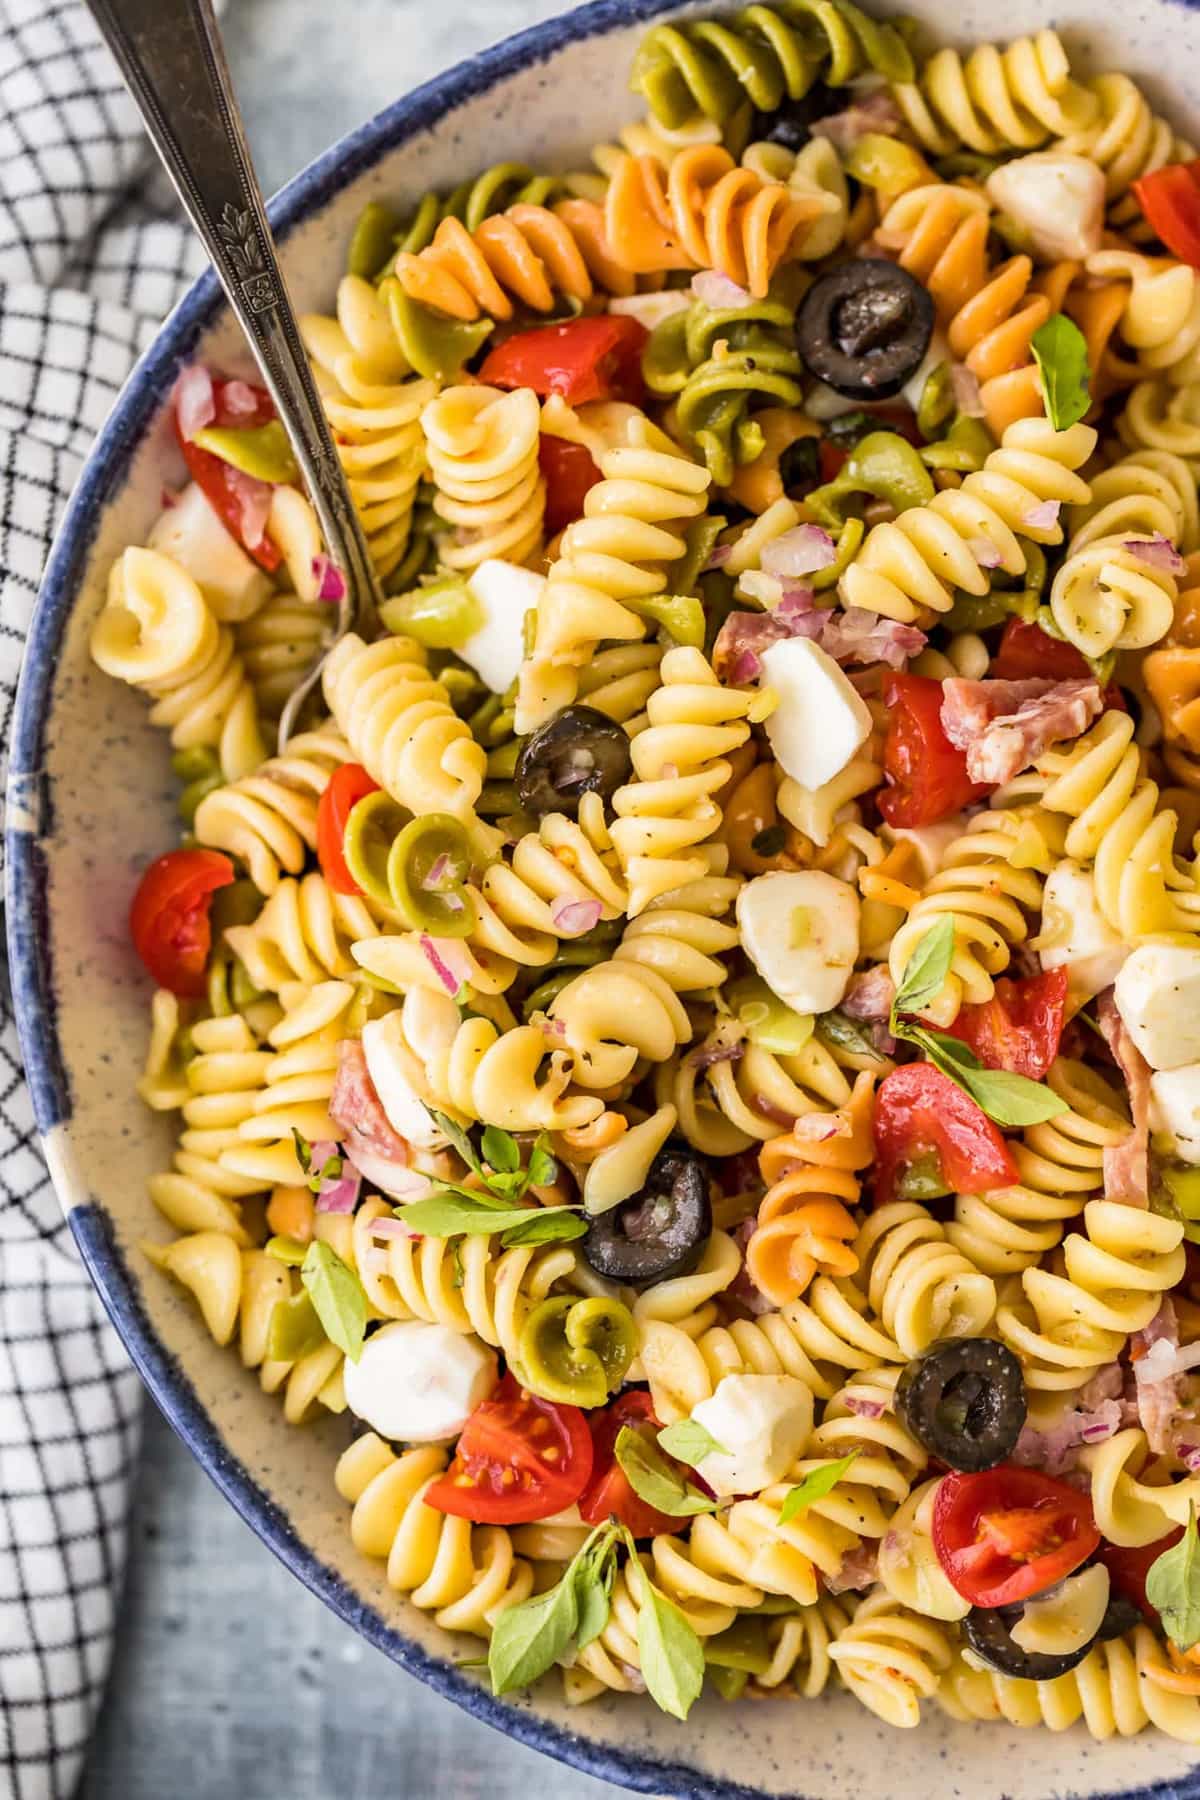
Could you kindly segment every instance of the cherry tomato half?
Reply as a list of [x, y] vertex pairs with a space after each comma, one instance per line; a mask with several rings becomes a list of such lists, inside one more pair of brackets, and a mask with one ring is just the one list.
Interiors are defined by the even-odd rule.
[[600, 1412], [589, 1415], [594, 1455], [592, 1476], [578, 1502], [581, 1515], [588, 1524], [600, 1524], [614, 1515], [637, 1538], [678, 1533], [689, 1521], [660, 1512], [639, 1498], [614, 1457], [615, 1440], [623, 1427], [647, 1431], [658, 1426], [648, 1392], [631, 1388]]
[[519, 332], [496, 347], [487, 357], [478, 373], [481, 382], [504, 388], [530, 387], [542, 397], [557, 392], [573, 405], [598, 400], [620, 400], [639, 404], [646, 394], [641, 371], [641, 355], [649, 335], [645, 327], [631, 316], [599, 315]]
[[[265, 533], [252, 544], [246, 540], [248, 477], [220, 458], [184, 437], [176, 414], [176, 438], [191, 476], [227, 529], [258, 564], [271, 573], [281, 565], [282, 553]], [[276, 418], [275, 406], [267, 390], [241, 380], [213, 379], [215, 413], [211, 423], [219, 428], [257, 428]]]
[[1139, 1608], [1149, 1623], [1156, 1628], [1161, 1628], [1159, 1614], [1146, 1595], [1146, 1578], [1153, 1563], [1183, 1537], [1185, 1527], [1177, 1526], [1162, 1538], [1147, 1545], [1132, 1547], [1118, 1546], [1106, 1541], [1101, 1547], [1100, 1558], [1108, 1570], [1113, 1587]]
[[873, 1124], [876, 1155], [874, 1195], [876, 1207], [892, 1201], [905, 1171], [931, 1162], [935, 1164], [945, 1184], [940, 1191], [971, 1194], [1018, 1183], [1019, 1171], [999, 1130], [967, 1094], [930, 1063], [911, 1063], [896, 1069], [886, 1077], [877, 1092]]
[[426, 1503], [440, 1511], [482, 1523], [514, 1524], [544, 1519], [572, 1505], [581, 1495], [592, 1472], [593, 1446], [585, 1413], [573, 1406], [550, 1403], [522, 1389], [512, 1375], [507, 1373], [491, 1397], [475, 1410], [461, 1434], [450, 1469], [426, 1492]]
[[344, 857], [344, 835], [350, 813], [359, 801], [378, 789], [378, 785], [361, 765], [349, 762], [337, 768], [321, 796], [317, 816], [317, 855], [325, 878], [336, 892], [348, 895], [358, 895], [363, 891], [350, 872]]
[[1003, 1070], [1041, 1081], [1056, 1057], [1064, 1025], [1064, 1012], [1068, 986], [1068, 969], [1064, 967], [1019, 980], [1003, 978], [996, 982], [993, 996], [988, 1002], [964, 1005], [948, 1032], [968, 1045], [987, 1068]]
[[1089, 667], [1081, 652], [1072, 644], [1052, 637], [1033, 622], [1013, 617], [1006, 622], [997, 652], [988, 670], [989, 676], [1001, 679], [1019, 680], [1035, 678], [1054, 680], [1085, 679], [1090, 675]]
[[160, 856], [144, 872], [133, 900], [129, 916], [131, 936], [139, 957], [158, 985], [183, 998], [199, 998], [204, 992], [206, 966], [211, 945], [210, 912], [213, 892], [234, 882], [233, 862], [225, 855], [208, 849], [179, 849]]
[[1133, 192], [1147, 220], [1159, 238], [1174, 255], [1195, 267], [1200, 267], [1200, 159], [1186, 164], [1170, 164], [1152, 171], [1132, 184]]
[[940, 1564], [957, 1592], [974, 1605], [990, 1608], [1011, 1604], [1042, 1593], [1084, 1563], [1101, 1542], [1088, 1495], [1033, 1469], [1003, 1464], [981, 1473], [951, 1473], [941, 1480], [934, 1499], [932, 1539]]
[[884, 683], [883, 700], [889, 717], [882, 761], [889, 786], [878, 797], [879, 812], [890, 825], [904, 827], [923, 826], [937, 822], [992, 791], [988, 785], [973, 782], [967, 772], [966, 752], [952, 746], [941, 725], [942, 683], [935, 678], [896, 673]]
[[583, 515], [586, 494], [601, 480], [601, 473], [590, 453], [584, 445], [544, 434], [539, 442], [539, 464], [547, 489], [545, 523], [546, 535], [552, 536]]

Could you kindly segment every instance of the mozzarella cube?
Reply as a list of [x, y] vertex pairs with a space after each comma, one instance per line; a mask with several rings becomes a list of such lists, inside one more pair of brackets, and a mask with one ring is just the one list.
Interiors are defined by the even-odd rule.
[[1151, 1129], [1170, 1139], [1173, 1152], [1182, 1160], [1191, 1164], [1200, 1164], [1200, 1061], [1171, 1070], [1155, 1072], [1151, 1078]]
[[1200, 1060], [1200, 950], [1161, 943], [1145, 943], [1130, 952], [1115, 980], [1116, 1006], [1135, 1044], [1153, 1070], [1172, 1070]]
[[918, 410], [928, 378], [939, 366], [952, 360], [952, 354], [948, 340], [940, 327], [934, 330], [925, 357], [901, 389], [901, 397], [914, 413]]
[[696, 1471], [715, 1493], [722, 1496], [752, 1494], [782, 1479], [802, 1452], [812, 1429], [813, 1397], [808, 1387], [794, 1376], [726, 1375], [710, 1398], [697, 1405], [691, 1415], [721, 1447], [698, 1462]]
[[493, 1392], [498, 1380], [497, 1357], [476, 1336], [439, 1324], [415, 1320], [390, 1322], [367, 1338], [358, 1361], [345, 1360], [344, 1381], [348, 1409], [384, 1438], [404, 1443], [434, 1443], [456, 1438], [475, 1409]]
[[859, 898], [850, 884], [822, 871], [771, 872], [747, 882], [737, 897], [736, 915], [745, 951], [759, 974], [779, 999], [800, 1014], [819, 1014], [835, 1008], [843, 997], [859, 953]]
[[176, 503], [161, 514], [149, 533], [148, 546], [170, 557], [193, 577], [218, 620], [233, 622], [247, 619], [255, 613], [272, 591], [269, 579], [225, 527], [199, 487], [193, 483], [183, 490]]
[[1070, 991], [1076, 1006], [1081, 1006], [1114, 982], [1131, 951], [1105, 918], [1098, 904], [1093, 873], [1072, 860], [1064, 860], [1055, 866], [1047, 878], [1043, 892], [1042, 931], [1036, 945], [1044, 971], [1068, 966]]
[[504, 694], [517, 678], [524, 656], [524, 622], [527, 612], [536, 609], [546, 578], [529, 569], [497, 559], [487, 559], [468, 577], [468, 589], [482, 610], [485, 621], [456, 652], [471, 667], [494, 693]]
[[435, 1121], [415, 1086], [413, 1065], [404, 1040], [402, 1014], [394, 1012], [364, 1025], [361, 1039], [367, 1070], [389, 1122], [400, 1137], [410, 1145], [433, 1149], [444, 1147], [449, 1141]]
[[1109, 1572], [1103, 1564], [1094, 1564], [1070, 1576], [1049, 1593], [1026, 1601], [1020, 1618], [1011, 1628], [1012, 1640], [1027, 1653], [1057, 1656], [1069, 1655], [1091, 1643], [1099, 1630], [1108, 1606], [1110, 1586]]
[[1070, 259], [1083, 260], [1099, 251], [1104, 224], [1105, 182], [1104, 172], [1092, 159], [1066, 152], [1041, 152], [1003, 163], [987, 179], [986, 190], [995, 207], [1028, 232], [1032, 250], [1048, 260]]
[[843, 770], [872, 731], [873, 720], [867, 705], [833, 657], [809, 639], [789, 638], [771, 645], [762, 655], [762, 685], [774, 691], [778, 703], [764, 724], [775, 757], [786, 774], [808, 789], [818, 789]]

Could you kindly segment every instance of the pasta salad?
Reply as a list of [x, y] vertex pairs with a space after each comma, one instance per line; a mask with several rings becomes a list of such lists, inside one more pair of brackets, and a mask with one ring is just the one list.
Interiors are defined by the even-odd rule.
[[91, 649], [103, 672], [143, 690], [173, 749], [182, 840], [145, 870], [130, 911], [132, 941], [156, 985], [141, 1098], [180, 1121], [177, 1150], [149, 1193], [170, 1234], [143, 1247], [296, 1425], [335, 1414], [346, 1422], [332, 1505], [392, 1587], [486, 1659], [497, 1694], [558, 1670], [573, 1703], [615, 1689], [685, 1718], [699, 1694], [812, 1697], [838, 1685], [897, 1728], [938, 1707], [954, 1717], [1200, 1741], [1200, 877], [1200, 162], [1123, 73], [1083, 78], [1054, 31], [961, 55], [837, 0], [784, 0], [723, 20], [654, 25], [631, 72], [645, 115], [566, 174], [504, 163], [411, 209], [365, 208], [331, 314], [302, 320], [307, 348], [386, 598], [376, 633], [337, 641], [302, 729], [275, 749], [280, 710], [323, 646], [342, 589], [269, 396], [236, 373], [190, 366], [172, 396], [183, 485], [114, 565]]

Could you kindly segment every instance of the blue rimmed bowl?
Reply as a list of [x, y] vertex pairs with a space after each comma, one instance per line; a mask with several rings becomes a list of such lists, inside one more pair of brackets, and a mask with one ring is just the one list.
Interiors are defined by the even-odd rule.
[[[144, 1264], [135, 1242], [163, 1232], [145, 1194], [145, 1178], [170, 1158], [170, 1124], [145, 1112], [133, 1091], [146, 1043], [148, 986], [126, 940], [127, 905], [141, 867], [173, 840], [176, 822], [167, 748], [138, 696], [92, 668], [86, 645], [111, 563], [125, 544], [144, 541], [173, 461], [166, 404], [178, 367], [194, 355], [226, 368], [245, 359], [214, 280], [206, 276], [188, 294], [136, 368], [91, 454], [48, 563], [16, 708], [7, 801], [7, 918], [18, 1019], [45, 1153], [74, 1236], [113, 1319], [155, 1399], [218, 1486], [267, 1545], [342, 1617], [430, 1687], [528, 1745], [639, 1792], [693, 1796], [861, 1796], [863, 1800], [1047, 1800], [1047, 1796], [1160, 1796], [1162, 1800], [1200, 1800], [1200, 1774], [1191, 1751], [1152, 1734], [1096, 1745], [1080, 1726], [1064, 1734], [953, 1725], [931, 1709], [919, 1732], [892, 1732], [844, 1695], [801, 1706], [701, 1704], [683, 1726], [641, 1701], [611, 1697], [569, 1710], [551, 1681], [524, 1699], [499, 1702], [451, 1659], [465, 1651], [385, 1584], [381, 1567], [355, 1554], [331, 1476], [344, 1424], [293, 1432], [232, 1354], [215, 1348], [185, 1297]], [[645, 19], [683, 11], [673, 0], [602, 0], [521, 34], [417, 90], [327, 152], [283, 191], [271, 209], [293, 298], [303, 310], [330, 305], [353, 220], [368, 199], [411, 200], [504, 157], [556, 168], [581, 167], [589, 147], [636, 113], [627, 73]], [[1015, 0], [1001, 12], [983, 0], [964, 0], [952, 11], [933, 0], [905, 0], [903, 9], [959, 44], [1056, 25], [1085, 69], [1117, 68], [1135, 75], [1181, 126], [1200, 136], [1200, 12], [1176, 0], [1135, 0], [1120, 9], [1064, 0], [1050, 13], [1035, 0]]]

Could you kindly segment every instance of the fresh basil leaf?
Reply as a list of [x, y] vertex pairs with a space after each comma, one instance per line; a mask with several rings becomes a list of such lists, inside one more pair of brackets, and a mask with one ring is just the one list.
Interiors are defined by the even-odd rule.
[[1062, 431], [1084, 418], [1090, 406], [1090, 374], [1086, 339], [1077, 325], [1062, 313], [1057, 313], [1045, 321], [1032, 337], [1031, 349], [1040, 374], [1046, 414], [1056, 431]]
[[522, 1222], [504, 1231], [501, 1241], [503, 1248], [573, 1241], [585, 1235], [590, 1223], [578, 1213], [566, 1208], [528, 1208]]
[[658, 1591], [643, 1573], [638, 1611], [637, 1640], [641, 1672], [651, 1696], [662, 1710], [684, 1721], [703, 1686], [704, 1658], [700, 1640], [692, 1626], [677, 1607]]
[[556, 1180], [558, 1173], [558, 1164], [548, 1148], [548, 1141], [543, 1133], [535, 1143], [531, 1151], [527, 1171], [529, 1183], [534, 1186], [548, 1186]]
[[484, 1172], [478, 1156], [467, 1132], [448, 1116], [434, 1109], [430, 1109], [433, 1119], [443, 1133], [449, 1140], [467, 1166], [481, 1176]]
[[578, 1603], [573, 1565], [554, 1588], [503, 1610], [497, 1617], [489, 1647], [488, 1666], [494, 1695], [531, 1685], [557, 1662], [572, 1643], [578, 1619]]
[[682, 1478], [652, 1442], [627, 1425], [619, 1432], [615, 1446], [616, 1461], [639, 1497], [658, 1510], [673, 1517], [685, 1517], [716, 1510], [716, 1503]]
[[723, 1445], [717, 1442], [702, 1424], [692, 1419], [682, 1419], [660, 1431], [657, 1440], [660, 1447], [671, 1456], [690, 1466], [696, 1466], [709, 1454], [729, 1454]]
[[421, 1235], [442, 1238], [457, 1236], [529, 1231], [536, 1226], [547, 1235], [522, 1236], [518, 1241], [535, 1242], [578, 1237], [587, 1229], [586, 1221], [566, 1207], [548, 1208], [504, 1207], [480, 1196], [445, 1191], [396, 1208], [396, 1214], [409, 1229]]
[[616, 1531], [610, 1530], [606, 1538], [599, 1541], [585, 1558], [580, 1554], [575, 1580], [578, 1615], [575, 1635], [576, 1649], [581, 1650], [605, 1629], [611, 1612], [611, 1597], [615, 1576]]
[[357, 1362], [361, 1356], [367, 1318], [366, 1297], [357, 1276], [329, 1245], [318, 1239], [310, 1244], [301, 1268], [301, 1278], [327, 1337], [344, 1352], [351, 1361]]
[[481, 1141], [482, 1160], [498, 1173], [511, 1173], [519, 1171], [521, 1164], [519, 1147], [514, 1137], [497, 1127], [490, 1125], [484, 1130]]
[[945, 1034], [918, 1027], [906, 1030], [903, 1035], [924, 1048], [931, 1062], [968, 1094], [990, 1119], [1004, 1128], [1018, 1128], [1047, 1121], [1068, 1110], [1067, 1104], [1046, 1085], [1017, 1074], [984, 1068], [970, 1050], [958, 1040]]
[[523, 1171], [518, 1170], [509, 1172], [505, 1171], [490, 1174], [486, 1177], [487, 1185], [493, 1194], [503, 1199], [508, 1200], [519, 1198], [524, 1192], [528, 1184], [527, 1178]]
[[866, 1028], [840, 1010], [836, 1009], [816, 1017], [815, 1036], [828, 1047], [841, 1050], [849, 1054], [865, 1057], [881, 1063], [886, 1060], [875, 1046]]
[[860, 1454], [860, 1450], [856, 1448], [845, 1457], [825, 1464], [809, 1472], [801, 1482], [791, 1488], [785, 1497], [779, 1513], [779, 1524], [784, 1525], [789, 1523], [810, 1505], [828, 1494], [844, 1476]]
[[1200, 1642], [1200, 1534], [1197, 1530], [1195, 1503], [1189, 1505], [1189, 1519], [1183, 1537], [1150, 1566], [1145, 1582], [1147, 1600], [1157, 1609], [1169, 1639], [1182, 1651], [1187, 1651]]
[[918, 1013], [941, 993], [950, 970], [954, 952], [955, 931], [953, 915], [946, 915], [935, 923], [916, 946], [905, 967], [903, 979], [893, 1001], [891, 1029], [895, 1034], [897, 1017], [905, 1013]]

